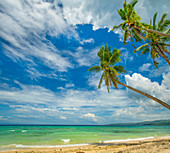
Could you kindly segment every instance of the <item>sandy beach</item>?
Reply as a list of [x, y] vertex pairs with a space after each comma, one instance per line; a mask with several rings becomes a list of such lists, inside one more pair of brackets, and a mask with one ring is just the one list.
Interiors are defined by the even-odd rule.
[[169, 137], [167, 138], [152, 139], [137, 141], [120, 142], [114, 143], [99, 143], [82, 146], [66, 147], [50, 148], [36, 148], [22, 149], [7, 151], [3, 151], [3, 153], [169, 153], [170, 151], [170, 139]]

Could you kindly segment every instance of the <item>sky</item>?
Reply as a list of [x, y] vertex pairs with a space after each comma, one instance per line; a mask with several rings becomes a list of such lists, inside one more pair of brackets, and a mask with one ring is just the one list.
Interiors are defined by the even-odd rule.
[[[158, 58], [159, 64], [159, 70], [154, 67], [150, 55], [140, 55], [140, 53], [133, 54], [134, 47], [129, 43], [125, 46], [123, 42], [123, 35], [120, 30], [115, 31], [111, 31], [112, 27], [122, 22], [117, 12], [117, 8], [122, 8], [123, 0], [31, 0], [0, 0], [0, 124], [61, 124], [68, 125], [72, 124], [77, 125], [97, 125], [117, 123], [126, 123], [146, 121], [151, 120], [170, 119], [170, 111], [159, 104], [145, 97], [125, 88], [120, 85], [118, 90], [112, 88], [109, 94], [104, 84], [98, 90], [98, 85], [101, 74], [92, 73], [87, 70], [95, 65], [99, 65], [100, 62], [97, 55], [99, 48], [107, 43], [112, 49], [116, 48], [121, 50], [122, 53], [120, 65], [124, 65], [127, 72], [119, 75], [120, 81], [154, 96], [170, 104], [170, 68], [163, 58]], [[142, 21], [147, 22], [152, 18], [155, 12], [158, 11], [158, 20], [164, 12], [170, 13], [170, 0], [139, 0], [135, 8], [140, 16], [142, 17]], [[140, 43], [134, 43], [135, 47], [141, 45]]]

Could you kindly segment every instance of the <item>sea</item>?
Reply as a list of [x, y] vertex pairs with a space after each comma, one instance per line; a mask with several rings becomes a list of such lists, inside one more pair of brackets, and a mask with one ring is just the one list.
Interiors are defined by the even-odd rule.
[[23, 126], [20, 125], [16, 126], [0, 126], [0, 151], [4, 151], [8, 150], [28, 148], [44, 148], [44, 147], [48, 148], [68, 146], [73, 146], [86, 145], [94, 143], [98, 143], [109, 142], [115, 143], [121, 141], [140, 140], [152, 138], [165, 137], [170, 137], [170, 126], [57, 126], [31, 125], [27, 125]]

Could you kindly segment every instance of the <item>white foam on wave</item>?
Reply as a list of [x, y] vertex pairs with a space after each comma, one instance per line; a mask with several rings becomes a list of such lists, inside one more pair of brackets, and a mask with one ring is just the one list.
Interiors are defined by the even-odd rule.
[[8, 145], [7, 149], [8, 148], [54, 148], [63, 147], [67, 147], [82, 146], [90, 145], [87, 143], [83, 143], [85, 144], [76, 144], [62, 145], [29, 145], [15, 144]]
[[22, 130], [23, 133], [28, 131], [26, 130]]
[[9, 130], [7, 131], [12, 131], [12, 132], [16, 130]]
[[70, 141], [70, 139], [60, 139], [65, 143], [69, 143]]
[[106, 143], [119, 142], [123, 142], [134, 141], [138, 141], [143, 140], [152, 139], [156, 137], [143, 137], [143, 138], [129, 139], [122, 139], [114, 140], [100, 141], [102, 143]]

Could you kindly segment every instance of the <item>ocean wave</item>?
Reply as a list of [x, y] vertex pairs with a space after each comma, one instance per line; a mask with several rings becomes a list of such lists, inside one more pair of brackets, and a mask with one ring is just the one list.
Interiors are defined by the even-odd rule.
[[28, 145], [16, 144], [12, 144], [5, 146], [8, 148], [54, 148], [63, 147], [67, 147], [82, 146], [90, 145], [87, 143], [83, 143], [85, 144], [76, 144], [62, 145]]
[[9, 130], [7, 131], [12, 131], [12, 132], [16, 130]]
[[69, 143], [70, 141], [70, 139], [60, 139], [65, 143]]
[[22, 132], [27, 132], [27, 130], [22, 130]]
[[[29, 145], [17, 144], [13, 144], [2, 146], [0, 146], [0, 151], [1, 149], [1, 148], [16, 149], [21, 148], [19, 149], [26, 148], [54, 148], [65, 147], [84, 146], [89, 145], [94, 143], [83, 143], [81, 144], [72, 144], [56, 145]], [[170, 138], [170, 136], [164, 136], [162, 137], [146, 137], [140, 138], [130, 139], [126, 139], [112, 140], [100, 141], [100, 143], [112, 143], [121, 142], [136, 141], [151, 139], [155, 139], [153, 138], [159, 139]], [[61, 140], [65, 140], [69, 141], [71, 139], [63, 139]]]
[[143, 140], [152, 139], [156, 137], [144, 137], [142, 138], [128, 139], [124, 139], [112, 140], [100, 141], [102, 143], [108, 143], [117, 142], [121, 142], [134, 141], [138, 141]]

